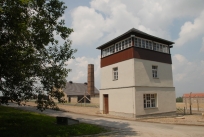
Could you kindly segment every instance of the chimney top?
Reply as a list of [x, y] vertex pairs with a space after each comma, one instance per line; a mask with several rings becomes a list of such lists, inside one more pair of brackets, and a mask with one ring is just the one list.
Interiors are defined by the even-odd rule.
[[70, 81], [68, 82], [71, 84], [74, 82]]

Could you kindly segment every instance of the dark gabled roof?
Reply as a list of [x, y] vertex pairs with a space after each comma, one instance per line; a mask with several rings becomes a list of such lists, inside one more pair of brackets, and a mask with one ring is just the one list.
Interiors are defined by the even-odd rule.
[[117, 37], [102, 45], [96, 48], [97, 49], [102, 49], [107, 47], [115, 43], [128, 37], [132, 35], [138, 36], [139, 37], [153, 40], [159, 42], [169, 45], [171, 45], [175, 43], [164, 39], [153, 36], [139, 30], [134, 28], [133, 28], [123, 34]]
[[[84, 95], [86, 91], [87, 94], [87, 84], [81, 83], [73, 83], [67, 82], [65, 87], [66, 88], [62, 90], [68, 95], [74, 96], [75, 95]], [[98, 93], [99, 95], [99, 90], [95, 87], [94, 93], [97, 95]]]

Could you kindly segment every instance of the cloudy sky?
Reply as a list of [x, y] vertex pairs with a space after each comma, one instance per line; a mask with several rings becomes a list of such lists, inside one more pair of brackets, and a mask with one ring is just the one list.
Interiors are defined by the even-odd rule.
[[95, 48], [100, 45], [122, 34], [132, 28], [136, 28], [149, 34], [175, 42], [171, 50], [173, 65], [172, 64], [173, 72], [174, 85], [176, 89], [176, 95], [180, 97], [183, 93], [196, 92], [204, 92], [204, 4], [203, 0], [148, 0], [64, 0], [65, 4], [68, 8], [62, 18], [65, 19], [66, 26], [75, 30], [70, 37], [72, 41], [72, 47], [77, 49], [78, 51], [75, 55], [75, 59], [67, 62], [69, 67], [72, 71], [66, 80], [79, 83], [83, 83], [87, 81], [87, 64], [95, 64], [95, 86], [100, 89], [100, 51]]

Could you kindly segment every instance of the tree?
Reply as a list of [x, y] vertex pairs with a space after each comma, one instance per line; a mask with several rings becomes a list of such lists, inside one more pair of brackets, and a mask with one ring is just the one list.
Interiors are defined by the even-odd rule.
[[[56, 107], [55, 103], [52, 101], [52, 97], [57, 97], [59, 102], [63, 102], [63, 93], [59, 90], [64, 88], [66, 82], [66, 78], [70, 69], [66, 69], [66, 61], [69, 59], [74, 58], [73, 54], [77, 51], [71, 48], [71, 42], [68, 38], [73, 31], [74, 30], [66, 27], [64, 20], [60, 20], [66, 8], [63, 2], [56, 0], [1, 0], [0, 5], [0, 90], [5, 97], [8, 97], [19, 104], [31, 98], [34, 94], [38, 94], [37, 107], [41, 110], [51, 107], [52, 108]], [[64, 44], [59, 45], [59, 39], [56, 39], [55, 35], [59, 35]], [[46, 101], [45, 96], [50, 96]]]
[[176, 102], [183, 102], [183, 98], [181, 97], [177, 97], [176, 100]]

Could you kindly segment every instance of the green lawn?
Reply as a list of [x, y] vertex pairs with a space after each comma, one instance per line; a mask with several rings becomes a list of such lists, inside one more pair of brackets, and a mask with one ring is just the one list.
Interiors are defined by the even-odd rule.
[[83, 123], [81, 123], [77, 125], [70, 125], [72, 126], [64, 125], [57, 125], [56, 122], [56, 118], [54, 117], [49, 116], [32, 112], [25, 111], [3, 106], [0, 106], [0, 137], [60, 137], [75, 136], [91, 134], [95, 134], [107, 131], [103, 128], [99, 126]]

